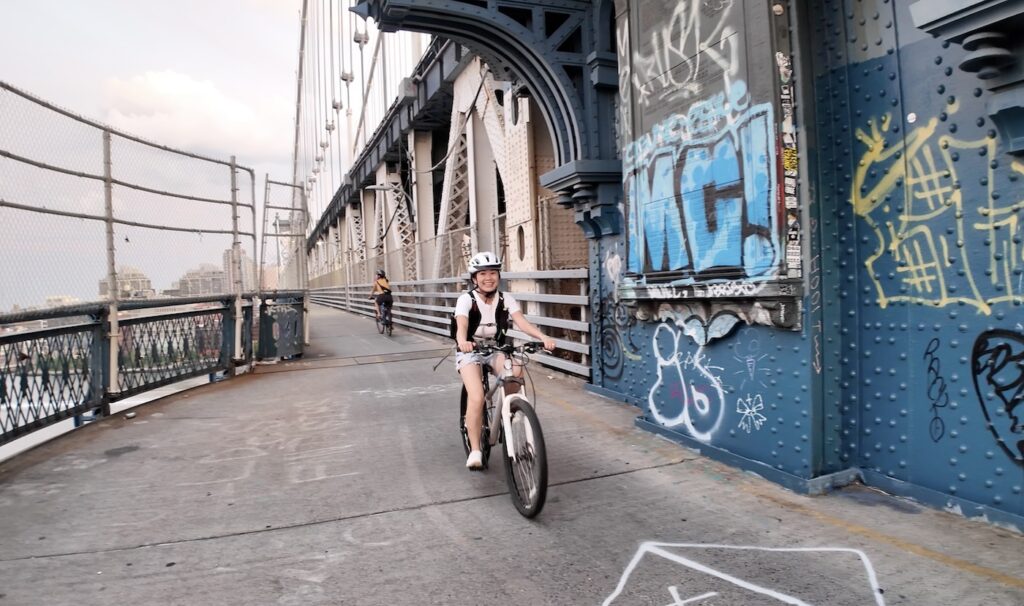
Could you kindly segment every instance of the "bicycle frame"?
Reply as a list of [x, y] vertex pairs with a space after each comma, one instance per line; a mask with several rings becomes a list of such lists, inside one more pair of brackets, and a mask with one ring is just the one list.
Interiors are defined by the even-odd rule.
[[[488, 430], [488, 442], [493, 448], [502, 433], [504, 437], [504, 444], [507, 454], [512, 460], [516, 460], [516, 452], [511, 429], [511, 410], [509, 402], [513, 398], [519, 398], [529, 403], [529, 398], [521, 391], [513, 394], [504, 394], [499, 405], [500, 410], [496, 412], [501, 416], [501, 432], [497, 431], [493, 423], [494, 415], [491, 416], [492, 423]], [[507, 383], [516, 383], [525, 389], [525, 380], [521, 377], [516, 377], [513, 372], [514, 362], [512, 355], [504, 355], [503, 372], [496, 377], [495, 385], [486, 391], [484, 400], [485, 406], [492, 402], [494, 393], [499, 389], [503, 389]], [[531, 432], [533, 428], [527, 427]]]

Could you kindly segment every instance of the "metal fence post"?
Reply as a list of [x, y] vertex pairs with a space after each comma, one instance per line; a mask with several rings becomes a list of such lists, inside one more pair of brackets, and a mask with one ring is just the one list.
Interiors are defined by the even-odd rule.
[[119, 350], [120, 330], [118, 322], [118, 309], [119, 287], [117, 280], [115, 248], [112, 175], [111, 134], [109, 130], [103, 130], [103, 149], [106, 235], [107, 255], [109, 314], [108, 326], [109, 352], [106, 390], [107, 394], [119, 392]]
[[302, 302], [303, 337], [303, 344], [307, 346], [310, 342], [309, 301], [308, 291], [309, 287], [308, 262], [308, 258], [304, 253], [304, 247], [305, 237], [309, 220], [308, 207], [308, 203], [304, 188], [300, 192], [300, 196], [302, 215], [301, 227], [299, 231], [300, 237], [297, 239], [299, 243], [296, 250], [301, 254], [300, 273], [300, 289], [303, 293]]
[[231, 263], [234, 274], [234, 310], [233, 317], [235, 324], [230, 360], [237, 362], [241, 360], [242, 348], [242, 281], [241, 248], [238, 226], [239, 217], [236, 157], [232, 155], [230, 159], [231, 182], [232, 234], [233, 238]]
[[[98, 321], [92, 331], [92, 339], [87, 357], [89, 361], [88, 368], [89, 383], [88, 402], [95, 405], [103, 416], [109, 415], [109, 400], [107, 396], [108, 386], [107, 382], [108, 374], [106, 337], [109, 318], [109, 310], [105, 308], [91, 318]], [[73, 418], [73, 423], [76, 428], [81, 426], [91, 419], [83, 414], [76, 414]]]
[[[236, 308], [230, 304], [230, 299], [223, 301], [221, 329], [222, 333], [221, 340], [221, 349], [220, 362], [225, 376], [230, 376], [234, 374], [233, 369], [235, 356], [232, 350], [233, 344], [238, 343], [240, 336], [237, 332], [237, 327], [235, 314]], [[216, 372], [210, 373], [210, 382], [216, 382], [223, 379], [218, 377]]]

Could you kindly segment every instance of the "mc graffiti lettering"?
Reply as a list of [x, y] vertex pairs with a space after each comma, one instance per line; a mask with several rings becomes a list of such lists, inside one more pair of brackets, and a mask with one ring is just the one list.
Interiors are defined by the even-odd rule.
[[629, 201], [630, 233], [629, 270], [639, 273], [676, 271], [693, 278], [770, 278], [776, 274], [782, 256], [776, 208], [777, 179], [774, 174], [775, 140], [771, 104], [753, 106], [722, 124], [714, 134], [696, 138], [660, 136], [652, 152], [650, 138], [639, 141], [627, 155], [626, 195]]

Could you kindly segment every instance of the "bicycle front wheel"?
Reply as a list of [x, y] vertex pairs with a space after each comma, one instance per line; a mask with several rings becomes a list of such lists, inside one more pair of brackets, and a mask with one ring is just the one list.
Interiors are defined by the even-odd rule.
[[511, 435], [504, 436], [506, 444], [503, 454], [507, 481], [513, 502], [520, 514], [528, 518], [532, 518], [539, 514], [545, 503], [548, 479], [546, 448], [538, 418], [532, 406], [522, 397], [512, 397], [509, 402], [511, 418]]
[[376, 325], [379, 333], [383, 335], [385, 328], [385, 323], [383, 318], [380, 314], [376, 318]]

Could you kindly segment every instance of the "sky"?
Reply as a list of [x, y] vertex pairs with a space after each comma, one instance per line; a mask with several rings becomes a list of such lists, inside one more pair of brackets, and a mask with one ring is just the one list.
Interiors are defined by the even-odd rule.
[[[159, 144], [225, 160], [234, 154], [238, 163], [256, 170], [256, 201], [262, 200], [264, 175], [279, 181], [291, 181], [301, 0], [48, 0], [37, 2], [4, 2], [0, 9], [0, 80], [78, 114]], [[13, 245], [11, 236], [0, 238], [0, 258], [6, 279], [0, 277], [0, 312], [19, 300], [14, 289], [96, 299], [96, 271], [105, 268], [105, 250], [91, 245], [82, 253], [73, 242], [81, 232], [95, 231], [94, 226], [51, 231], [49, 243], [29, 242]], [[151, 258], [146, 273], [176, 275], [197, 264], [188, 254], [197, 248], [184, 240], [171, 245], [180, 262], [162, 264]], [[42, 229], [37, 220], [12, 216], [8, 209], [0, 209], [0, 221], [20, 222], [20, 233]], [[50, 265], [69, 254], [89, 257], [53, 272]], [[119, 235], [119, 246], [130, 259], [131, 234]], [[151, 275], [157, 289], [169, 287], [167, 276]], [[12, 166], [0, 167], [0, 179], [11, 179]], [[52, 133], [46, 134], [58, 140], [49, 144], [71, 146]], [[140, 222], [162, 213], [152, 209]], [[43, 249], [29, 256], [27, 248]], [[11, 117], [0, 114], [0, 122]]]

